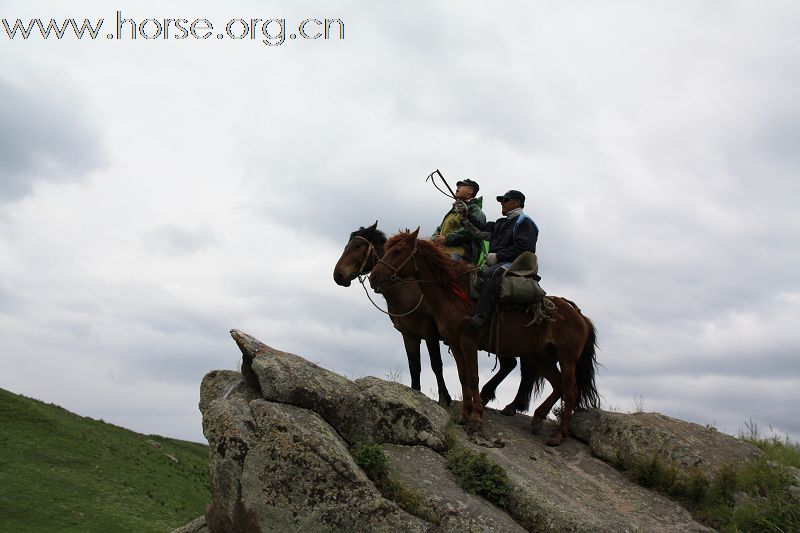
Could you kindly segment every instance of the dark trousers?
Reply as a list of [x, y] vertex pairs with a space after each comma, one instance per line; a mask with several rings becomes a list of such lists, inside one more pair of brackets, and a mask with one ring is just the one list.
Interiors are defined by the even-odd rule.
[[506, 271], [501, 264], [496, 264], [489, 267], [484, 270], [484, 276], [483, 285], [480, 298], [477, 307], [476, 316], [484, 319], [488, 318], [495, 306], [499, 297], [501, 280]]

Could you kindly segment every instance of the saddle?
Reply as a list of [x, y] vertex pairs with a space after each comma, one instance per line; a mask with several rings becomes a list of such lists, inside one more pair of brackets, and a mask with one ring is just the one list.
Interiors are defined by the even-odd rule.
[[[499, 303], [509, 305], [526, 305], [538, 304], [542, 302], [546, 294], [539, 284], [541, 279], [538, 275], [538, 258], [533, 252], [527, 251], [520, 254], [505, 272], [501, 281]], [[470, 279], [470, 298], [477, 301], [480, 296], [483, 279], [483, 271], [479, 270], [472, 273]]]

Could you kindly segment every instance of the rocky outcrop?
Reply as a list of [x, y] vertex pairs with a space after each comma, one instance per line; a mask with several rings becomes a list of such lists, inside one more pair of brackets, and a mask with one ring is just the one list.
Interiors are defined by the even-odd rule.
[[611, 465], [593, 456], [589, 447], [576, 439], [569, 439], [555, 449], [546, 445], [547, 436], [555, 429], [555, 423], [548, 421], [540, 435], [530, 434], [530, 418], [526, 416], [505, 417], [493, 410], [487, 410], [484, 420], [484, 434], [481, 439], [470, 438], [459, 432], [459, 438], [464, 446], [487, 453], [492, 460], [506, 469], [512, 486], [509, 509], [518, 524], [530, 531], [569, 531], [602, 532], [631, 531], [711, 531], [692, 519], [689, 512], [668, 497], [641, 487]]
[[231, 334], [246, 359], [253, 358], [252, 369], [264, 399], [299, 406], [316, 412], [350, 444], [366, 440], [411, 445], [420, 444], [442, 451], [444, 445], [444, 433], [449, 423], [449, 414], [420, 392], [411, 390], [400, 384], [369, 377], [353, 382], [335, 373], [320, 367], [296, 355], [276, 350], [237, 330], [232, 330]]
[[[745, 460], [756, 455], [734, 438], [659, 415], [624, 415], [594, 411], [574, 414], [571, 429], [582, 440], [570, 439], [556, 449], [545, 446], [544, 437], [531, 435], [528, 416], [503, 417], [491, 409], [486, 411], [483, 434], [469, 436], [460, 428], [450, 428], [449, 412], [427, 397], [402, 385], [370, 377], [352, 381], [297, 356], [271, 348], [235, 329], [230, 333], [243, 353], [244, 372], [212, 371], [202, 380], [200, 399], [204, 433], [208, 440], [212, 501], [205, 516], [183, 527], [181, 532], [289, 531], [707, 531], [675, 501], [637, 485], [613, 466], [621, 458], [652, 460], [654, 454], [678, 465], [712, 469], [727, 462]], [[507, 511], [463, 490], [447, 468], [441, 452], [454, 440], [464, 447], [483, 453], [506, 470], [511, 486]], [[365, 442], [380, 443], [388, 458], [394, 481], [415, 497], [415, 508], [389, 500], [358, 466], [351, 455], [352, 446]]]
[[762, 452], [752, 445], [710, 428], [676, 419], [657, 413], [644, 413], [624, 414], [593, 409], [573, 414], [569, 430], [577, 437], [590, 445], [592, 451], [597, 457], [622, 466], [642, 465], [656, 460], [669, 467], [673, 467], [678, 477], [685, 477], [698, 473], [711, 480], [725, 466], [758, 458]]

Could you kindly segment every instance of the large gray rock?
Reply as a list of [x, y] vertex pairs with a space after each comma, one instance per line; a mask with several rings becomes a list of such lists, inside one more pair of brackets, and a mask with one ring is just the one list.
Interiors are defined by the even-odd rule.
[[354, 435], [367, 435], [377, 442], [413, 445], [421, 444], [439, 452], [444, 449], [445, 432], [450, 423], [450, 416], [447, 410], [423, 394], [399, 383], [387, 381], [373, 377], [365, 377], [354, 382], [362, 393], [356, 405], [356, 415], [354, 425]]
[[320, 367], [299, 356], [271, 348], [251, 336], [233, 329], [230, 333], [242, 352], [244, 361], [252, 361], [252, 370], [263, 398], [271, 401], [290, 404], [312, 410], [317, 413], [350, 444], [371, 439], [377, 442], [425, 445], [438, 450], [444, 447], [444, 434], [449, 423], [449, 413], [427, 396], [402, 385], [372, 378], [365, 378], [354, 383], [340, 375]]
[[674, 466], [679, 477], [685, 477], [694, 472], [699, 472], [711, 479], [725, 465], [736, 464], [757, 458], [762, 454], [759, 449], [741, 440], [707, 427], [673, 418], [657, 413], [622, 414], [593, 409], [574, 413], [570, 425], [570, 430], [575, 436], [588, 443], [596, 456], [613, 463], [627, 466], [649, 463], [655, 459], [662, 461], [666, 465]]
[[419, 497], [423, 515], [435, 517], [440, 532], [487, 532], [491, 531], [514, 532], [525, 532], [524, 528], [519, 525], [505, 512], [480, 497], [467, 492], [459, 486], [454, 476], [445, 466], [446, 462], [442, 456], [425, 447], [415, 446], [386, 445], [385, 450], [390, 460], [390, 464], [402, 484], [413, 489]]
[[208, 373], [203, 379], [201, 383], [199, 408], [201, 413], [205, 413], [212, 401], [222, 398], [226, 398], [236, 393], [247, 401], [254, 399], [261, 398], [260, 394], [248, 385], [240, 372], [225, 370], [216, 370]]
[[305, 409], [258, 399], [247, 402], [239, 393], [210, 401], [204, 416], [204, 432], [209, 442], [212, 503], [206, 515], [209, 530], [213, 532], [314, 531], [426, 531], [429, 524], [398, 509], [396, 504], [384, 499], [351, 457], [346, 444], [319, 415]]
[[[187, 532], [286, 531], [537, 531], [708, 531], [675, 501], [637, 485], [611, 465], [623, 461], [634, 462], [659, 457], [685, 469], [720, 465], [757, 456], [758, 451], [732, 438], [695, 425], [656, 415], [621, 415], [599, 411], [580, 412], [572, 416], [571, 431], [591, 445], [570, 438], [557, 449], [545, 446], [546, 427], [541, 436], [531, 436], [529, 416], [502, 417], [490, 409], [486, 411], [483, 434], [469, 436], [459, 428], [455, 433], [463, 446], [484, 453], [507, 471], [512, 487], [507, 513], [459, 488], [437, 452], [443, 449], [450, 414], [423, 395], [404, 386], [371, 377], [352, 381], [294, 355], [276, 350], [235, 329], [231, 333], [243, 353], [243, 372], [212, 371], [202, 380], [200, 401], [204, 432], [208, 440], [212, 499], [204, 523], [201, 519], [185, 526]], [[421, 505], [413, 517], [383, 496], [351, 458], [348, 446], [368, 438], [383, 444], [397, 480], [410, 491], [420, 495]]]
[[695, 521], [687, 511], [676, 502], [663, 495], [643, 488], [605, 462], [593, 457], [588, 446], [574, 439], [569, 439], [557, 448], [548, 447], [545, 443], [547, 436], [555, 429], [549, 421], [540, 435], [532, 435], [529, 430], [530, 417], [520, 415], [506, 417], [489, 408], [485, 414], [483, 435], [479, 439], [458, 433], [463, 445], [477, 452], [486, 452], [489, 458], [506, 469], [513, 489], [509, 497], [509, 512], [516, 522], [528, 530], [537, 531], [611, 532], [624, 531], [712, 531]]

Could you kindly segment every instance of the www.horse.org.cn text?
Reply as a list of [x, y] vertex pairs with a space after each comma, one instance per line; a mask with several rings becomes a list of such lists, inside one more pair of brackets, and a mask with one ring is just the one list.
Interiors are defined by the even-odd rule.
[[147, 18], [139, 19], [124, 17], [121, 11], [117, 11], [113, 26], [102, 17], [96, 20], [67, 18], [59, 20], [35, 18], [27, 19], [2, 19], [2, 29], [0, 33], [9, 40], [25, 40], [34, 39], [51, 40], [74, 39], [91, 41], [104, 38], [108, 40], [207, 40], [211, 39], [261, 42], [268, 46], [280, 46], [288, 40], [344, 40], [345, 24], [340, 18], [306, 18], [294, 25], [287, 25], [287, 18], [231, 18], [224, 24], [215, 24], [207, 18]]

